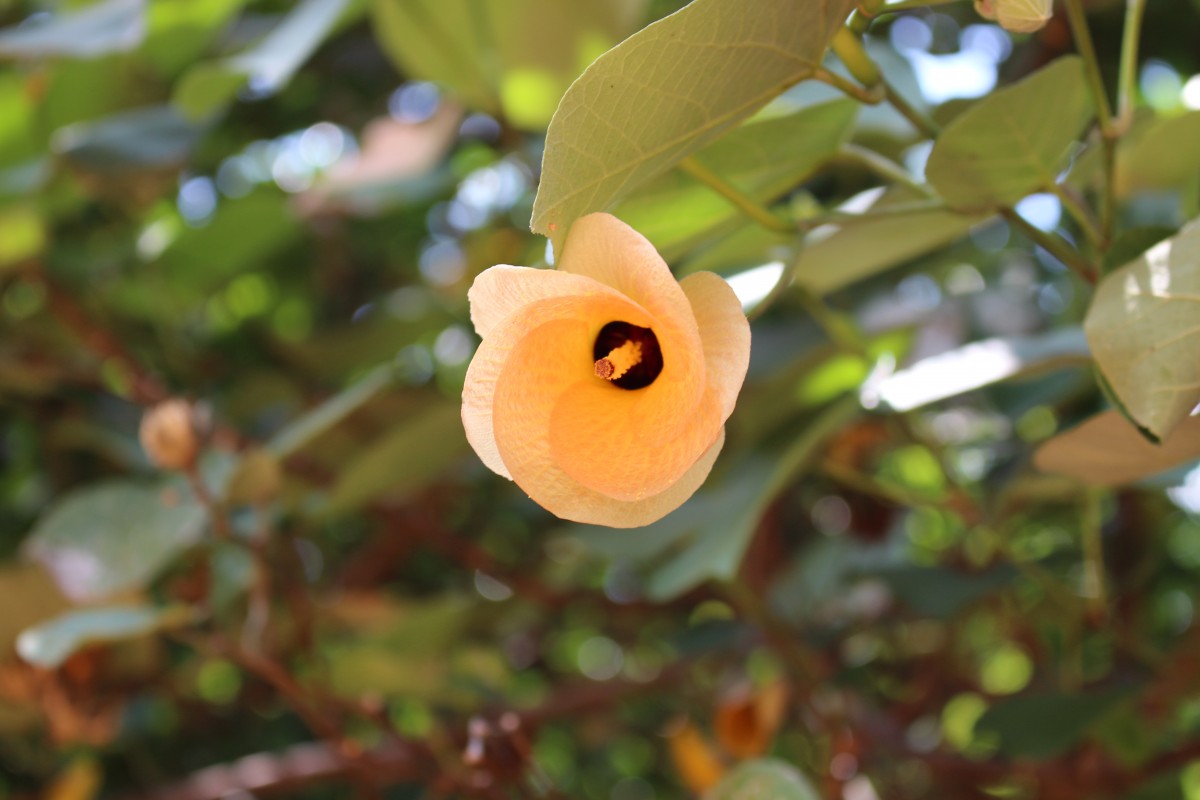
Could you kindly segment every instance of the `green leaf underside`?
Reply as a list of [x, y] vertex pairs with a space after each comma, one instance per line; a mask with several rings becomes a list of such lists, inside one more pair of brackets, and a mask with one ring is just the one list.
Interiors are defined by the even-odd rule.
[[[851, 100], [836, 100], [808, 108], [790, 115], [746, 123], [694, 155], [697, 160], [759, 202], [769, 204], [802, 183], [844, 143], [852, 132], [859, 105]], [[654, 179], [617, 206], [614, 213], [648, 238], [667, 260], [689, 249], [705, 234], [740, 217], [740, 211], [700, 181], [680, 171], [671, 171]]]
[[919, 614], [938, 619], [947, 619], [977, 600], [1011, 585], [1016, 570], [1004, 564], [978, 573], [967, 573], [949, 568], [901, 565], [873, 573], [887, 583], [899, 599]]
[[381, 436], [376, 443], [364, 449], [357, 458], [344, 466], [329, 498], [329, 512], [343, 512], [356, 508], [381, 495], [401, 497], [433, 480], [466, 450], [466, 441], [462, 426], [460, 408], [454, 404], [439, 403], [412, 416]]
[[572, 221], [590, 212], [608, 210], [639, 186], [730, 130], [788, 87], [813, 75], [831, 38], [854, 6], [853, 0], [697, 0], [676, 13], [640, 31], [596, 60], [568, 90], [549, 125], [539, 187], [530, 226], [534, 232], [549, 236], [559, 252]]
[[436, 82], [471, 108], [501, 114], [511, 126], [538, 132], [543, 131], [563, 93], [589, 62], [636, 29], [643, 16], [645, 0], [578, 0], [569, 4], [556, 0], [373, 0], [372, 9], [374, 31], [382, 48], [405, 76]]
[[67, 496], [44, 516], [26, 541], [27, 552], [51, 572], [64, 592], [75, 601], [90, 601], [106, 598], [120, 592], [142, 588], [166, 565], [198, 540], [203, 530], [204, 511], [185, 491], [160, 485], [145, 485], [119, 479], [82, 489]]
[[1117, 184], [1121, 195], [1136, 189], [1161, 189], [1179, 186], [1194, 178], [1200, 170], [1200, 111], [1194, 111], [1176, 117], [1156, 120], [1123, 140], [1117, 154]]
[[351, 0], [302, 0], [283, 17], [279, 24], [251, 48], [238, 55], [218, 61], [201, 63], [188, 72], [178, 84], [172, 99], [173, 104], [191, 119], [204, 119], [228, 103], [248, 80], [256, 93], [271, 94], [282, 88], [308, 59], [330, 32], [350, 5]]
[[1194, 356], [1200, 346], [1200, 218], [1186, 225], [1176, 236], [1150, 248], [1137, 259], [1107, 276], [1098, 286], [1084, 324], [1097, 365], [1133, 419], [1162, 441], [1200, 404], [1200, 360]]
[[167, 168], [178, 167], [185, 162], [203, 130], [185, 118], [172, 106], [151, 106], [119, 113], [91, 122], [79, 123], [56, 131], [52, 141], [52, 148], [58, 154], [87, 169], [109, 173], [130, 169]]
[[725, 775], [718, 785], [704, 795], [704, 800], [817, 800], [821, 796], [810, 781], [794, 767], [778, 759], [762, 759], [742, 763]]
[[75, 12], [58, 15], [47, 20], [0, 30], [0, 58], [21, 59], [52, 57], [94, 58], [109, 53], [129, 51], [137, 47], [142, 41], [146, 32], [146, 0], [106, 0]]
[[[820, 295], [831, 292], [943, 247], [965, 236], [972, 227], [986, 219], [986, 215], [969, 215], [943, 211], [930, 211], [854, 222], [850, 224], [825, 226], [810, 233], [795, 272], [795, 282]], [[896, 186], [883, 191], [873, 190], [839, 209], [869, 214], [873, 210], [924, 199], [912, 189]]]
[[482, 62], [477, 53], [483, 49], [483, 43], [477, 39], [478, 25], [471, 23], [470, 13], [464, 0], [374, 0], [371, 9], [374, 32], [383, 50], [406, 74], [440, 83], [448, 88], [470, 107], [494, 113], [499, 110], [498, 93], [493, 80], [482, 67]]
[[1088, 485], [1111, 487], [1127, 484], [1167, 471], [1200, 458], [1200, 417], [1190, 417], [1184, 420], [1161, 445], [1152, 444], [1115, 409], [1091, 417], [1080, 425], [1051, 439], [1040, 447], [1034, 455], [1034, 465], [1044, 472], [1067, 474]]
[[121, 641], [139, 637], [149, 633], [186, 624], [193, 619], [193, 612], [186, 607], [158, 608], [142, 606], [113, 606], [71, 611], [22, 632], [16, 643], [18, 653], [26, 662], [48, 669], [54, 669], [65, 663], [70, 656], [89, 645]]
[[730, 477], [716, 488], [700, 491], [675, 512], [639, 530], [637, 541], [613, 536], [611, 529], [598, 526], [572, 526], [567, 534], [608, 557], [655, 563], [646, 581], [646, 594], [657, 601], [671, 599], [710, 579], [729, 580], [735, 576], [749, 542], [770, 504], [819, 452], [821, 447], [834, 432], [862, 411], [856, 397], [844, 397], [825, 407], [802, 434], [772, 458], [753, 458], [739, 464]]
[[989, 95], [956, 118], [937, 138], [926, 167], [926, 177], [953, 208], [964, 210], [984, 210], [1014, 203], [1029, 194], [1052, 187], [1068, 160], [1072, 146], [1092, 119], [1093, 109], [1081, 59], [1067, 55], [1018, 82]]
[[1129, 694], [1129, 689], [1113, 689], [1099, 694], [1083, 695], [1049, 694], [1021, 696], [1005, 700], [989, 708], [976, 722], [976, 731], [999, 735], [1001, 751], [1010, 756], [1043, 759], [1053, 758], [1071, 749], [1079, 743], [1097, 721], [1118, 702]]

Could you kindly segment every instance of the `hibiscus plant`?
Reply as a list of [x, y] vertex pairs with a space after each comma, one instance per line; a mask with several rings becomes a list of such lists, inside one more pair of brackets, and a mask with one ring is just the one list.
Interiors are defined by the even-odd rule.
[[1200, 799], [1200, 117], [1200, 1], [1186, 0], [5, 0], [0, 14], [0, 799], [324, 797], [633, 800]]

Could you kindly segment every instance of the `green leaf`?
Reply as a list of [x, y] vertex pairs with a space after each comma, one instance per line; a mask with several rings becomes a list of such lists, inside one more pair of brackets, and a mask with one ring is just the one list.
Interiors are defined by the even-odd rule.
[[705, 800], [819, 800], [821, 795], [814, 786], [804, 775], [791, 765], [777, 759], [760, 759], [743, 763], [726, 774], [718, 784], [705, 794]]
[[871, 381], [862, 388], [863, 403], [868, 407], [880, 406], [893, 411], [908, 411], [1025, 374], [1066, 366], [1090, 365], [1089, 349], [1082, 330], [1076, 327], [1066, 327], [1035, 337], [1010, 337], [982, 340], [921, 360], [909, 367]]
[[123, 591], [143, 588], [165, 566], [200, 538], [205, 518], [202, 507], [178, 489], [161, 485], [147, 485], [117, 479], [75, 491], [56, 504], [37, 524], [25, 544], [28, 553], [47, 568], [67, 595], [78, 602], [102, 599]]
[[382, 436], [380, 440], [367, 448], [355, 459], [343, 467], [330, 494], [328, 512], [339, 513], [359, 507], [383, 494], [393, 497], [401, 497], [436, 479], [440, 472], [455, 462], [467, 447], [458, 405], [441, 403], [412, 416]]
[[[211, 221], [206, 226], [185, 228], [171, 243], [160, 257], [161, 270], [180, 294], [213, 291], [233, 276], [247, 270], [259, 268], [274, 253], [294, 240], [299, 229], [298, 221], [288, 205], [288, 197], [272, 187], [261, 189], [241, 198], [223, 201]], [[163, 305], [163, 291], [151, 292], [146, 301]]]
[[26, 162], [40, 155], [42, 143], [39, 139], [35, 123], [35, 104], [30, 95], [26, 77], [12, 72], [0, 74], [0, 167], [8, 167]]
[[16, 648], [19, 655], [27, 662], [43, 668], [54, 669], [62, 665], [73, 654], [90, 645], [122, 641], [140, 637], [158, 631], [182, 627], [192, 622], [196, 616], [191, 609], [184, 607], [157, 608], [146, 606], [112, 606], [72, 611], [23, 631], [17, 639]]
[[489, 74], [480, 55], [485, 45], [476, 38], [480, 27], [472, 22], [470, 10], [464, 0], [444, 0], [438, 3], [427, 0], [374, 0], [371, 6], [373, 31], [383, 50], [398, 66], [404, 74], [437, 82], [448, 88], [471, 108], [496, 113], [499, 109], [499, 94], [494, 75]]
[[1076, 427], [1054, 437], [1040, 446], [1034, 455], [1034, 464], [1040, 471], [1068, 475], [1088, 485], [1111, 487], [1131, 483], [1172, 469], [1200, 458], [1200, 416], [1186, 418], [1161, 445], [1156, 445], [1150, 442], [1116, 410], [1110, 410], [1092, 417]]
[[45, 224], [40, 214], [33, 208], [22, 205], [0, 208], [0, 274], [8, 267], [20, 264], [40, 254], [47, 242]]
[[39, 19], [17, 26], [0, 30], [0, 59], [29, 59], [47, 57], [91, 58], [109, 53], [130, 51], [142, 42], [146, 30], [145, 19], [146, 0], [104, 0], [78, 11], [65, 13], [45, 19]]
[[935, 143], [926, 166], [926, 177], [952, 207], [965, 210], [984, 210], [1015, 203], [1028, 194], [1053, 187], [1061, 170], [1066, 166], [1073, 145], [1092, 119], [1093, 112], [1082, 60], [1072, 55], [1059, 59], [1013, 85], [990, 94], [953, 120], [942, 132]]
[[1117, 152], [1116, 183], [1121, 196], [1139, 189], [1162, 189], [1179, 187], [1187, 183], [1200, 169], [1200, 111], [1194, 111], [1175, 117], [1156, 120], [1122, 140]]
[[1102, 261], [1102, 274], [1107, 274], [1134, 260], [1153, 246], [1177, 233], [1177, 228], [1160, 225], [1150, 225], [1127, 229], [1119, 233], [1104, 255]]
[[353, 0], [302, 0], [289, 11], [282, 21], [255, 45], [241, 54], [216, 62], [202, 63], [186, 73], [176, 89], [171, 102], [191, 119], [204, 119], [232, 100], [237, 91], [247, 83], [256, 95], [272, 94], [280, 90], [308, 59], [352, 5]]
[[1003, 565], [976, 573], [968, 573], [941, 567], [925, 567], [910, 565], [899, 565], [872, 574], [885, 581], [898, 598], [920, 615], [940, 619], [949, 618], [980, 598], [1011, 585], [1015, 572], [1011, 566]]
[[[845, 98], [825, 103], [786, 116], [748, 122], [697, 153], [694, 157], [706, 167], [761, 203], [770, 204], [805, 180], [847, 140], [854, 126], [859, 104]], [[653, 180], [617, 207], [614, 213], [648, 238], [668, 261], [691, 248], [699, 238], [715, 228], [741, 218], [740, 213], [730, 203], [694, 177], [680, 171], [671, 171]]]
[[139, 54], [152, 62], [164, 73], [172, 76], [199, 59], [238, 11], [245, 5], [246, 0], [157, 0], [148, 8], [148, 33]]
[[1147, 250], [1139, 258], [1105, 277], [1096, 289], [1084, 326], [1098, 367], [1134, 420], [1158, 439], [1165, 439], [1200, 403], [1200, 271], [1200, 218], [1186, 225], [1178, 235]]
[[377, 368], [361, 379], [305, 414], [277, 433], [266, 447], [266, 451], [277, 460], [282, 461], [346, 419], [350, 415], [363, 407], [394, 381], [394, 371], [390, 365]]
[[[965, 236], [972, 226], [986, 219], [986, 215], [970, 215], [944, 211], [929, 211], [911, 214], [884, 216], [817, 228], [809, 234], [795, 273], [795, 281], [816, 294], [826, 294], [943, 247]], [[925, 199], [918, 193], [905, 187], [892, 187], [885, 190], [871, 190], [842, 205], [838, 210], [866, 214], [893, 206]]]
[[1087, 734], [1089, 729], [1116, 703], [1129, 694], [1129, 689], [1117, 689], [1098, 694], [1082, 695], [1048, 694], [1020, 696], [1003, 701], [988, 708], [975, 724], [976, 733], [992, 733], [999, 736], [1001, 751], [1009, 756], [1042, 759], [1055, 758], [1076, 746]]
[[558, 252], [573, 221], [590, 212], [608, 210], [643, 183], [667, 171], [682, 159], [720, 137], [790, 86], [813, 75], [833, 35], [854, 6], [853, 0], [758, 0], [748, 9], [745, 0], [696, 0], [680, 11], [646, 28], [597, 59], [566, 92], [550, 124], [531, 226], [534, 232], [550, 236]]
[[92, 171], [108, 173], [139, 169], [180, 167], [186, 161], [203, 130], [182, 116], [171, 106], [152, 106], [123, 112], [93, 121], [79, 123], [60, 129], [54, 134], [51, 145], [54, 152], [77, 165]]
[[576, 0], [568, 4], [558, 0], [373, 0], [373, 29], [382, 47], [404, 75], [437, 82], [471, 108], [502, 114], [508, 123], [524, 130], [543, 131], [565, 90], [590, 62], [628, 35], [641, 20], [646, 0]]
[[[795, 440], [773, 458], [750, 460], [739, 465], [736, 473], [721, 487], [699, 492], [676, 513], [696, 522], [684, 535], [686, 544], [648, 577], [646, 589], [649, 596], [658, 601], [670, 599], [709, 579], [728, 580], [734, 577], [763, 514], [778, 495], [803, 472], [830, 437], [862, 411], [856, 397], [846, 397], [827, 406]], [[645, 534], [653, 537], [656, 526], [673, 525], [671, 514], [648, 527]]]

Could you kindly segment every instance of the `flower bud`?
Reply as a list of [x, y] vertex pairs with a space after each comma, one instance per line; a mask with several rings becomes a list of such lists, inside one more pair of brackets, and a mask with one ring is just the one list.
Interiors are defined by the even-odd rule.
[[182, 470], [194, 465], [200, 445], [194, 408], [188, 401], [174, 397], [157, 405], [145, 412], [139, 430], [139, 440], [149, 459], [158, 466], [165, 469]]
[[1006, 30], [1017, 33], [1030, 33], [1043, 28], [1052, 15], [1053, 0], [975, 0], [976, 11], [984, 18], [997, 21]]
[[254, 448], [245, 452], [229, 480], [226, 490], [226, 500], [235, 505], [264, 505], [274, 500], [282, 488], [283, 476], [279, 462], [274, 456], [262, 449]]

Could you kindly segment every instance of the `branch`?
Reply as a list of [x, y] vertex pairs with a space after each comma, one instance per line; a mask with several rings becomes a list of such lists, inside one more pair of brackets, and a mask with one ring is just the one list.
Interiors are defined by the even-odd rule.
[[50, 311], [77, 339], [103, 363], [114, 363], [130, 380], [129, 394], [138, 405], [151, 406], [166, 399], [170, 394], [159, 380], [143, 369], [119, 339], [110, 331], [98, 324], [64, 287], [48, 275], [44, 269], [39, 269], [35, 277], [45, 288]]

